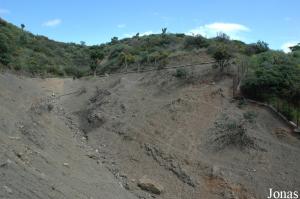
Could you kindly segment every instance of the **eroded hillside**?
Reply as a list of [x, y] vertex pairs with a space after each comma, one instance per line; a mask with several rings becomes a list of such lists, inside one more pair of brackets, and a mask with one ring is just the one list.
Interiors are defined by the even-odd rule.
[[[266, 198], [269, 188], [284, 190], [296, 190], [299, 186], [300, 141], [291, 131], [286, 124], [267, 110], [260, 107], [232, 100], [232, 80], [230, 76], [215, 76], [210, 65], [193, 66], [188, 70], [197, 77], [190, 81], [174, 77], [175, 69], [122, 75], [113, 75], [101, 78], [65, 79], [30, 79], [7, 74], [0, 75], [1, 124], [0, 189], [1, 197], [8, 198], [160, 198], [166, 199], [175, 198], [181, 199], [200, 198]], [[144, 176], [164, 189], [158, 194], [143, 190], [138, 186]]]
[[8, 74], [0, 74], [0, 169], [0, 198], [12, 198], [10, 199], [23, 198], [103, 198], [135, 198], [133, 195], [128, 193], [117, 183], [112, 175], [102, 166], [100, 162], [94, 160], [89, 157], [94, 153], [85, 143], [76, 138], [76, 132], [66, 125], [67, 118], [63, 114], [63, 108], [56, 104], [55, 96], [51, 95], [53, 90], [57, 91], [61, 89], [62, 81], [33, 79], [18, 77]]

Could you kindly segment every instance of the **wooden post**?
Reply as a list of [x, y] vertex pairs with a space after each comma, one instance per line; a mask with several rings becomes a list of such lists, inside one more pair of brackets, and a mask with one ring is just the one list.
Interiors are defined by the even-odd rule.
[[236, 96], [236, 87], [237, 81], [236, 83], [237, 79], [236, 75], [234, 75], [233, 78], [233, 87], [232, 85], [233, 91], [233, 98], [237, 97]]
[[299, 108], [296, 108], [296, 122], [298, 128], [299, 126]]

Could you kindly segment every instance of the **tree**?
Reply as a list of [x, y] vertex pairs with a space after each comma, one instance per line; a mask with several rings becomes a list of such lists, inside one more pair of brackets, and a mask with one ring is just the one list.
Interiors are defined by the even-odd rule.
[[130, 63], [134, 63], [136, 61], [136, 57], [131, 54], [132, 53], [122, 52], [120, 55], [121, 60], [121, 64], [125, 64], [125, 69], [126, 73], [128, 70], [128, 66]]
[[250, 58], [248, 56], [244, 55], [238, 55], [235, 60], [235, 62], [237, 66], [237, 70], [236, 73], [237, 71], [238, 82], [240, 82], [243, 78], [244, 77], [245, 77], [248, 71], [250, 64]]
[[261, 41], [259, 40], [255, 45], [256, 49], [256, 53], [260, 53], [265, 52], [269, 50], [268, 43], [267, 43], [263, 41]]
[[24, 30], [25, 26], [24, 24], [21, 24], [21, 29]]
[[148, 63], [149, 53], [146, 51], [141, 51], [137, 57], [137, 58], [136, 60], [138, 65], [137, 66], [138, 68], [137, 69], [139, 73], [141, 69], [141, 65], [147, 63]]
[[249, 44], [246, 50], [246, 54], [250, 55], [257, 54], [265, 52], [269, 50], [268, 43], [259, 40], [258, 42], [251, 44]]
[[97, 68], [101, 63], [104, 57], [104, 53], [101, 51], [97, 49], [94, 49], [91, 53], [90, 57], [91, 57], [92, 62], [90, 66], [90, 67], [94, 74], [94, 76], [96, 76], [96, 72]]
[[140, 33], [136, 33], [136, 35], [132, 38], [139, 39]]
[[225, 67], [227, 67], [229, 65], [230, 61], [233, 57], [233, 56], [229, 49], [224, 45], [220, 45], [218, 46], [217, 46], [214, 53], [213, 52], [213, 56], [217, 63], [221, 73], [222, 72], [223, 72]]
[[216, 41], [217, 40], [223, 42], [229, 41], [230, 39], [230, 37], [226, 34], [222, 32], [221, 32], [217, 33]]
[[166, 36], [167, 28], [162, 28], [162, 35], [161, 33], [162, 37], [165, 37]]
[[83, 46], [87, 45], [86, 44], [86, 42], [84, 41], [80, 41], [80, 45]]
[[169, 53], [165, 51], [160, 51], [159, 54], [158, 59], [159, 61], [158, 70], [161, 69], [163, 69], [168, 64], [168, 60], [167, 59], [169, 55]]
[[209, 43], [208, 43], [207, 39], [200, 35], [195, 35], [197, 36], [187, 36], [184, 41], [184, 47], [186, 48], [190, 48], [194, 47], [199, 48], [203, 48], [208, 47]]
[[5, 34], [1, 33], [0, 34], [0, 63], [2, 63], [4, 65], [8, 65], [11, 60], [10, 54], [9, 51], [9, 46], [8, 42], [9, 40], [8, 38]]
[[111, 44], [117, 44], [118, 42], [118, 37], [115, 37], [111, 38]]
[[289, 47], [292, 52], [299, 51], [300, 51], [300, 43], [297, 44], [297, 45], [290, 47]]

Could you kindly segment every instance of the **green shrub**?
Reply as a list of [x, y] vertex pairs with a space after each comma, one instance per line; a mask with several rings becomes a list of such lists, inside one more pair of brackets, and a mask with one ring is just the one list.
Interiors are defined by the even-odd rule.
[[48, 73], [59, 76], [64, 76], [64, 72], [63, 69], [62, 71], [60, 67], [56, 66], [50, 66], [48, 67], [47, 68], [47, 73]]
[[268, 44], [266, 42], [262, 41], [258, 41], [257, 43], [249, 44], [246, 49], [246, 54], [250, 55], [257, 54], [261, 53], [266, 52], [269, 50]]
[[175, 36], [177, 37], [184, 38], [185, 36], [185, 34], [180, 33], [176, 33]]
[[285, 103], [283, 107], [280, 108], [279, 112], [281, 112], [288, 120], [292, 121], [294, 118], [293, 111], [287, 103]]
[[22, 69], [21, 65], [17, 64], [18, 65], [14, 65], [13, 68], [14, 70], [19, 71]]
[[208, 46], [209, 44], [206, 38], [205, 38], [200, 35], [195, 35], [197, 36], [188, 36], [185, 38], [184, 45], [185, 48], [204, 48]]
[[11, 59], [11, 57], [9, 53], [9, 45], [8, 41], [9, 39], [5, 34], [1, 33], [0, 34], [0, 63], [2, 63], [4, 65], [8, 65], [10, 63]]
[[230, 65], [230, 61], [233, 57], [233, 53], [232, 53], [231, 49], [229, 49], [227, 45], [223, 44], [219, 44], [213, 49], [212, 50], [212, 55], [214, 59], [215, 59], [217, 63], [217, 67], [219, 67], [221, 73], [222, 71], [223, 73], [224, 68]]
[[291, 51], [293, 52], [300, 51], [300, 43], [297, 44], [297, 45], [290, 47]]
[[293, 65], [275, 65], [263, 63], [265, 64], [262, 64], [249, 74], [243, 81], [241, 86], [241, 90], [243, 94], [250, 98], [264, 101], [274, 96], [278, 97], [287, 98], [295, 93], [296, 89], [292, 89], [300, 82], [300, 69]]
[[177, 69], [176, 70], [176, 71], [174, 75], [175, 77], [184, 79], [185, 78], [187, 77], [188, 73], [186, 69], [184, 68], [179, 68]]
[[73, 67], [67, 67], [63, 70], [65, 70], [66, 75], [75, 77], [79, 78], [83, 76], [84, 76], [84, 71], [77, 69], [79, 68]]
[[220, 42], [229, 42], [230, 40], [230, 36], [225, 33], [221, 32], [219, 32], [216, 37], [215, 40], [216, 40]]
[[237, 104], [238, 108], [242, 108], [246, 106], [247, 104], [246, 100], [243, 98], [241, 98], [238, 102], [238, 106]]
[[257, 113], [253, 111], [248, 111], [243, 114], [244, 119], [245, 119], [251, 123], [254, 123], [256, 118], [257, 118]]

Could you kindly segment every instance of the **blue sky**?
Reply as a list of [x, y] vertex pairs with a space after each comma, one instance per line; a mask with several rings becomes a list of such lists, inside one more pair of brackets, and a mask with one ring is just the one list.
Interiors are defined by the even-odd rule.
[[215, 36], [216, 33], [221, 31], [227, 33], [233, 38], [242, 40], [248, 43], [263, 40], [269, 43], [271, 48], [280, 49], [285, 45], [286, 46], [300, 42], [300, 0], [294, 0], [211, 0], [153, 0], [149, 1], [135, 0], [120, 1], [114, 0], [106, 1], [86, 0], [82, 1], [78, 0], [28, 0], [24, 1], [16, 0], [0, 0], [0, 16], [16, 25], [23, 23], [26, 25], [26, 29], [36, 34], [48, 36], [49, 38], [66, 42], [77, 42], [84, 41], [88, 44], [97, 44], [109, 41], [114, 36], [121, 38], [130, 36], [138, 32], [141, 34], [159, 33], [162, 27], [167, 27], [169, 32], [177, 32], [191, 34], [201, 34], [208, 37]]

